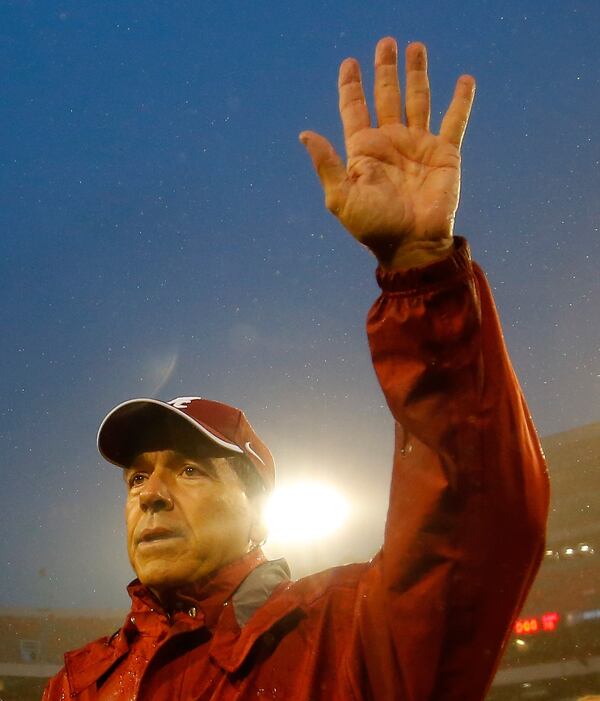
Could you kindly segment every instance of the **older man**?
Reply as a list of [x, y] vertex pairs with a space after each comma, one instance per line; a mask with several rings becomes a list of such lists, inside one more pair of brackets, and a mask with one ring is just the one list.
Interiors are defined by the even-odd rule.
[[407, 47], [405, 111], [402, 115], [395, 41], [389, 37], [378, 42], [375, 57], [375, 103], [377, 126], [371, 124], [356, 60], [342, 62], [339, 79], [340, 108], [348, 159], [345, 165], [327, 140], [311, 131], [300, 134], [323, 185], [327, 205], [355, 239], [376, 254], [381, 295], [370, 311], [367, 327], [374, 365], [396, 426], [396, 447], [389, 509], [383, 546], [372, 562], [335, 568], [292, 583], [284, 561], [267, 562], [259, 547], [265, 536], [261, 515], [262, 501], [274, 482], [273, 458], [239, 409], [192, 396], [166, 401], [135, 399], [116, 407], [103, 422], [98, 437], [100, 452], [123, 470], [127, 489], [126, 521], [129, 557], [138, 577], [129, 587], [133, 608], [119, 632], [65, 656], [65, 667], [50, 683], [43, 698], [187, 700], [280, 699], [284, 701], [411, 700], [477, 701], [484, 697], [515, 616], [535, 575], [543, 550], [548, 491], [545, 466], [529, 414], [506, 353], [492, 298], [483, 274], [471, 260], [465, 240], [452, 237], [460, 184], [460, 147], [474, 95], [474, 78], [461, 76], [438, 136], [429, 132], [430, 102], [425, 46], [416, 42]]

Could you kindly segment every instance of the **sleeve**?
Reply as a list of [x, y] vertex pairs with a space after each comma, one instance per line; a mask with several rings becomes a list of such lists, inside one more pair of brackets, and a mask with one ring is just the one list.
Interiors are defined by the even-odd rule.
[[411, 701], [481, 701], [490, 683], [502, 649], [542, 558], [549, 489], [544, 459], [528, 410], [510, 362], [489, 287], [481, 270], [471, 260], [466, 240], [457, 238], [453, 253], [438, 263], [405, 271], [377, 272], [382, 294], [370, 311], [367, 328], [375, 370], [395, 422], [395, 451], [389, 508], [383, 547], [363, 576], [357, 593], [347, 671], [354, 697]]

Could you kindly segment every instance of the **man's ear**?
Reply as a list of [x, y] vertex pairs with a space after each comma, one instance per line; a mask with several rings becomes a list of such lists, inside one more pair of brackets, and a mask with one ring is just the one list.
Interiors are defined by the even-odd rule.
[[249, 537], [251, 545], [255, 547], [263, 545], [267, 538], [268, 530], [264, 518], [263, 510], [258, 503], [253, 503], [252, 506], [253, 519], [250, 530]]

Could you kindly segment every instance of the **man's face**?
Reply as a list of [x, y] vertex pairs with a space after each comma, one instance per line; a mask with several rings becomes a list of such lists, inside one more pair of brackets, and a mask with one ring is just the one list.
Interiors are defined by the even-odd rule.
[[127, 487], [126, 516], [128, 552], [130, 561], [140, 581], [160, 596], [175, 588], [198, 581], [223, 565], [248, 551], [256, 517], [237, 476], [225, 458], [190, 458], [171, 449], [140, 453], [124, 472]]

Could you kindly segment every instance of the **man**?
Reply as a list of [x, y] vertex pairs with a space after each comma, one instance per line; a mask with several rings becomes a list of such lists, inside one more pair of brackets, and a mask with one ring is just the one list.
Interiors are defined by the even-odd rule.
[[119, 632], [65, 656], [65, 667], [48, 685], [44, 699], [217, 699], [346, 700], [475, 701], [484, 697], [506, 640], [542, 557], [548, 498], [547, 476], [538, 441], [504, 346], [490, 291], [480, 270], [471, 261], [466, 241], [451, 236], [459, 195], [461, 145], [474, 94], [474, 79], [461, 76], [438, 136], [429, 132], [430, 102], [425, 46], [416, 42], [407, 46], [405, 112], [402, 116], [395, 41], [387, 37], [378, 43], [375, 56], [375, 103], [377, 126], [371, 125], [356, 60], [348, 59], [341, 64], [339, 82], [340, 107], [348, 158], [345, 165], [326, 139], [312, 131], [300, 134], [323, 185], [327, 205], [356, 240], [376, 254], [381, 295], [370, 312], [367, 326], [374, 365], [396, 425], [396, 449], [384, 545], [372, 562], [337, 568], [291, 583], [284, 561], [266, 562], [259, 546], [265, 535], [260, 516], [261, 500], [274, 484], [272, 456], [239, 410], [192, 396], [171, 401], [133, 400], [115, 408], [102, 423], [97, 442], [104, 457], [123, 468], [128, 490], [126, 512], [129, 557], [139, 579], [131, 583], [132, 610]]

